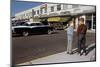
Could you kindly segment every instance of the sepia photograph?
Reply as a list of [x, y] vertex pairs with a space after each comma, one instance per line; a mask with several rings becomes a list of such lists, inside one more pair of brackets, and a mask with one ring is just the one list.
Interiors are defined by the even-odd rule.
[[10, 16], [11, 22], [11, 47], [12, 57], [11, 61], [13, 66], [18, 65], [18, 66], [35, 65], [53, 64], [70, 63], [91, 62], [95, 62], [96, 60], [96, 5], [89, 5], [79, 4], [61, 3], [45, 2], [29, 1], [31, 2], [25, 1], [20, 1], [12, 0], [11, 3], [11, 18]]

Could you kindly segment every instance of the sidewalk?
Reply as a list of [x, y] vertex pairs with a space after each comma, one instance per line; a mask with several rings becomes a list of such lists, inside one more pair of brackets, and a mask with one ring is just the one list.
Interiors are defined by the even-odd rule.
[[[96, 33], [96, 31], [94, 30], [87, 30], [88, 33]], [[75, 32], [78, 30], [74, 29]], [[64, 30], [67, 31], [67, 29]]]
[[[93, 49], [85, 56], [84, 53], [81, 57], [79, 54], [75, 53], [72, 55], [67, 54], [65, 50], [65, 52], [63, 52], [56, 54], [45, 57], [36, 59], [37, 60], [33, 60], [29, 62], [18, 64], [19, 65], [25, 65], [36, 64], [40, 64], [53, 63], [57, 63], [70, 62], [74, 62], [87, 61], [91, 61], [95, 60], [95, 48]], [[91, 47], [95, 46], [95, 44], [91, 44], [91, 45], [87, 47], [87, 49], [91, 49]], [[73, 49], [74, 52], [76, 49]]]
[[[88, 33], [95, 33], [97, 31], [93, 30], [87, 30]], [[76, 29], [73, 31], [78, 31]]]

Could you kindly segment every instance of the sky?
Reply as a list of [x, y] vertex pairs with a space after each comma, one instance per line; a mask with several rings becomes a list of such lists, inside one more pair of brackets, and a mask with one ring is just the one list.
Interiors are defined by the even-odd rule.
[[40, 2], [33, 2], [21, 1], [15, 1], [13, 0], [11, 4], [11, 16], [15, 16], [16, 13], [29, 9], [39, 5], [44, 4]]

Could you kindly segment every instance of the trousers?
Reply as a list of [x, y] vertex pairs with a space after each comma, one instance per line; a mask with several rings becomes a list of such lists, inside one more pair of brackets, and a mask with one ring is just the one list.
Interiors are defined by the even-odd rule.
[[71, 53], [72, 51], [72, 47], [73, 35], [68, 34], [67, 37], [68, 42], [67, 40], [68, 43], [67, 44], [67, 52]]
[[86, 39], [86, 35], [84, 34], [79, 34], [78, 37], [78, 51], [80, 54], [82, 49], [84, 53], [85, 52], [86, 54], [86, 45], [85, 47]]

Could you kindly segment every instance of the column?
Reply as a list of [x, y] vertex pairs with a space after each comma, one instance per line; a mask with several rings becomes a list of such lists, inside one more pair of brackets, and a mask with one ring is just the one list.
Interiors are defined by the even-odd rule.
[[76, 17], [75, 20], [75, 29], [77, 29], [79, 24], [78, 18], [80, 17]]
[[91, 26], [91, 30], [93, 30], [93, 15], [92, 13], [91, 19], [92, 21]]

